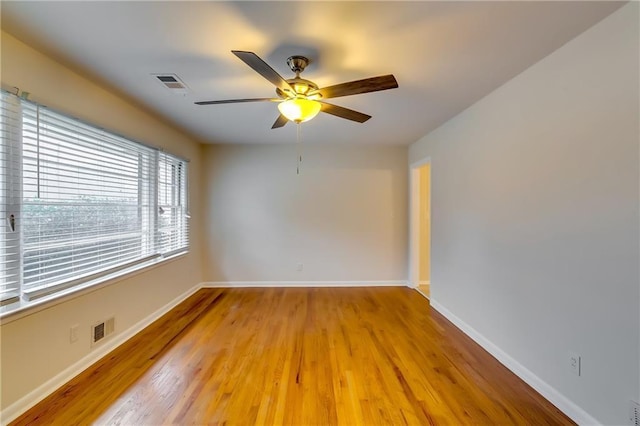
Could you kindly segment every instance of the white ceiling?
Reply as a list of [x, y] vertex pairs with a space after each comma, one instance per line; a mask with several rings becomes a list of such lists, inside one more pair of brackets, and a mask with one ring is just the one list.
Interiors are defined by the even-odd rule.
[[[373, 115], [367, 123], [360, 124], [323, 114], [302, 126], [305, 142], [360, 143], [409, 145], [623, 5], [619, 2], [570, 1], [564, 2], [252, 2], [2, 2], [2, 28], [135, 100], [206, 143], [283, 143], [295, 141], [295, 126], [290, 123], [281, 129], [269, 129], [278, 115], [276, 103], [261, 103], [196, 106], [193, 101], [274, 96], [273, 86], [232, 54], [231, 50], [253, 50], [285, 78], [294, 77], [286, 64], [287, 56], [304, 54], [314, 61], [302, 75], [322, 86], [391, 73], [397, 77], [399, 89], [333, 99], [333, 103]], [[151, 73], [176, 73], [191, 90], [186, 96], [173, 94], [152, 78]]]

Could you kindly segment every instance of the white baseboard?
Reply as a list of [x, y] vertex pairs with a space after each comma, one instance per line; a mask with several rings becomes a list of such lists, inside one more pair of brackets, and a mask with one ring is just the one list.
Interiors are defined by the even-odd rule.
[[415, 289], [419, 294], [425, 298], [430, 301], [431, 297], [420, 290], [419, 288], [415, 288]]
[[2, 410], [2, 414], [0, 422], [3, 426], [14, 420], [86, 369], [149, 325], [200, 289], [201, 285], [196, 285], [184, 293], [177, 297], [124, 331], [117, 333], [76, 362], [24, 396]]
[[201, 283], [202, 288], [213, 287], [225, 288], [240, 287], [376, 287], [399, 286], [408, 286], [407, 281], [222, 281], [220, 282], [205, 282]]
[[424, 285], [428, 286], [430, 285], [430, 281], [428, 280], [424, 281], [419, 281], [419, 285]]
[[598, 425], [602, 424], [578, 406], [553, 387], [544, 381], [518, 362], [480, 333], [436, 301], [431, 300], [430, 305], [469, 337], [477, 343], [501, 363], [525, 382], [533, 388], [565, 414], [579, 425]]

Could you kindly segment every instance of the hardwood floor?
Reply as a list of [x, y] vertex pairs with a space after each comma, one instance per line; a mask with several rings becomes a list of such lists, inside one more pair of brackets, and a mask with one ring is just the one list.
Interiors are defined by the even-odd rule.
[[13, 424], [109, 424], [130, 425], [193, 424], [266, 425], [275, 424], [308, 425], [344, 424], [481, 425], [556, 425], [573, 424], [570, 420], [432, 309], [424, 297], [409, 288], [250, 289], [206, 289], [199, 292], [16, 420]]

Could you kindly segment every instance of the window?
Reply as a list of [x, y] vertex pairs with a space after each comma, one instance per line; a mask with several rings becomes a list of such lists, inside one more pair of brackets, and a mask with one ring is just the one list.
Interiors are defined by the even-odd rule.
[[[0, 274], [4, 300], [19, 293], [29, 299], [56, 292], [143, 262], [184, 251], [188, 248], [187, 181], [187, 164], [184, 160], [126, 139], [10, 95], [2, 93], [2, 150], [0, 154], [0, 188], [3, 193], [19, 194], [13, 204], [5, 195], [0, 213], [6, 218], [15, 210], [16, 229], [12, 230], [8, 222], [0, 236], [2, 267]], [[10, 117], [17, 117], [18, 129], [12, 133], [3, 131]], [[18, 113], [12, 115], [14, 103], [18, 106]], [[18, 255], [11, 249], [18, 245]], [[16, 132], [19, 137], [8, 137]], [[14, 161], [7, 160], [12, 154]]]
[[1, 92], [0, 103], [0, 133], [3, 141], [0, 147], [0, 302], [8, 302], [16, 300], [19, 296], [21, 263], [20, 252], [20, 209], [21, 187], [20, 177], [21, 141], [21, 107], [17, 98]]
[[158, 164], [158, 210], [159, 214], [158, 233], [159, 251], [164, 254], [178, 251], [187, 245], [188, 231], [187, 222], [188, 216], [186, 208], [186, 170], [183, 162], [165, 153], [160, 153]]

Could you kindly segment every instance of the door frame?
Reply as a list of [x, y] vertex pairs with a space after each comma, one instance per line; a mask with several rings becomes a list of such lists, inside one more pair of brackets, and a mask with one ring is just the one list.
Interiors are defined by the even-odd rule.
[[[431, 158], [428, 156], [409, 164], [409, 236], [408, 283], [410, 287], [417, 288], [419, 284], [420, 260], [420, 197], [421, 197], [419, 168], [427, 164], [431, 165], [428, 194], [431, 199], [432, 173], [432, 165]], [[429, 201], [429, 217], [431, 218], [432, 203]], [[431, 238], [429, 238], [429, 252], [431, 258]]]

